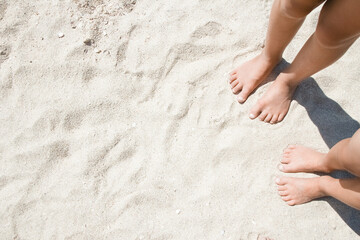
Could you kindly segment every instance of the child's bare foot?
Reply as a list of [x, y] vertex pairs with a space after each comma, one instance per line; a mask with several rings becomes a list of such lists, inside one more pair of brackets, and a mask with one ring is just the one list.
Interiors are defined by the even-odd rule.
[[255, 106], [251, 110], [249, 116], [252, 119], [254, 119], [258, 116], [261, 121], [264, 121], [273, 124], [277, 123], [283, 120], [287, 113], [292, 99], [293, 94], [297, 86], [293, 86], [287, 82], [281, 73], [276, 80], [272, 84], [264, 95], [258, 101]]
[[324, 162], [326, 154], [318, 152], [312, 149], [299, 145], [290, 145], [286, 150], [285, 148], [281, 162], [282, 163], [279, 167], [279, 170], [285, 172], [289, 173], [302, 172], [329, 172]]
[[316, 198], [319, 198], [325, 196], [325, 193], [321, 189], [320, 179], [324, 177], [306, 178], [297, 178], [285, 177], [281, 177], [276, 179], [276, 183], [278, 186], [278, 192], [281, 197], [287, 204], [291, 206], [305, 203], [310, 201]]
[[255, 88], [259, 86], [261, 82], [263, 82], [266, 78], [271, 72], [272, 70], [281, 59], [269, 60], [262, 52], [261, 54], [237, 67], [235, 70], [230, 73], [230, 85], [234, 94], [238, 94], [237, 100], [241, 103], [244, 103], [250, 94]]

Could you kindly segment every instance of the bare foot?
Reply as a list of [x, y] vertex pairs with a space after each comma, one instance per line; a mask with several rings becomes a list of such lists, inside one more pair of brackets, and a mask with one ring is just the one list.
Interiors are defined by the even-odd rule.
[[237, 99], [240, 103], [244, 103], [248, 97], [255, 88], [259, 86], [261, 82], [263, 82], [266, 78], [271, 72], [272, 70], [281, 59], [269, 60], [262, 52], [261, 54], [237, 67], [235, 70], [230, 73], [230, 85], [234, 94], [239, 94]]
[[289, 173], [304, 172], [329, 172], [324, 163], [324, 161], [326, 154], [318, 152], [310, 148], [305, 147], [300, 145], [290, 145], [286, 150], [285, 148], [281, 162], [282, 163], [279, 167], [279, 170], [283, 172]]
[[276, 179], [276, 183], [278, 186], [278, 192], [281, 197], [287, 204], [291, 206], [305, 203], [310, 201], [316, 198], [319, 198], [325, 196], [323, 192], [320, 187], [320, 179], [323, 177], [307, 178], [297, 178], [285, 177], [281, 177]]
[[272, 84], [267, 91], [251, 110], [249, 116], [252, 119], [259, 117], [260, 120], [273, 124], [277, 123], [283, 120], [287, 113], [292, 99], [292, 96], [297, 86], [293, 86], [286, 81], [282, 79], [281, 73], [276, 80]]

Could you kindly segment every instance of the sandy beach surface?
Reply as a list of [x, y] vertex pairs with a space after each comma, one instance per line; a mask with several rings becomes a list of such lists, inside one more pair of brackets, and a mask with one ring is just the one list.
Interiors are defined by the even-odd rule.
[[[269, 78], [270, 82], [262, 86], [241, 106], [229, 89], [228, 74], [235, 67], [259, 53], [263, 47], [272, 1], [228, 0], [153, 0], [92, 0], [0, 0], [0, 239], [118, 239], [129, 240], [152, 239], [156, 240], [189, 239], [295, 239], [358, 239], [360, 232], [360, 212], [330, 198], [324, 198], [304, 205], [289, 207], [278, 197], [274, 177], [284, 175], [277, 168], [283, 150], [289, 144], [302, 144], [325, 152], [340, 140], [351, 136], [359, 127], [360, 67], [360, 41], [356, 42], [340, 60], [328, 68], [305, 80], [297, 89], [289, 113], [282, 123], [271, 125], [247, 118], [249, 110], [266, 90], [278, 72], [286, 67], [315, 29], [320, 8], [313, 11], [285, 52], [284, 59]], [[286, 174], [301, 177], [315, 177], [315, 174]], [[344, 172], [334, 174], [344, 178]]]

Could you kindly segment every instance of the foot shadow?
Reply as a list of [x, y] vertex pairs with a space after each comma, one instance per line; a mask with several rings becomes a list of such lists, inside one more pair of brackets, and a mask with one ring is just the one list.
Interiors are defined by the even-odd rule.
[[[293, 99], [305, 108], [311, 121], [316, 125], [323, 139], [329, 148], [333, 147], [338, 142], [346, 138], [352, 137], [355, 132], [360, 128], [360, 124], [345, 112], [340, 105], [333, 100], [327, 97], [313, 78], [310, 77], [303, 81], [298, 87], [294, 95]], [[339, 201], [333, 198], [328, 197], [321, 199], [328, 202], [333, 209], [335, 210], [348, 226], [356, 233], [360, 236], [360, 211], [350, 207]], [[332, 177], [337, 178], [352, 178], [354, 176], [347, 172], [341, 171], [336, 171], [331, 174]], [[283, 59], [274, 70], [274, 74], [278, 74], [290, 64]]]

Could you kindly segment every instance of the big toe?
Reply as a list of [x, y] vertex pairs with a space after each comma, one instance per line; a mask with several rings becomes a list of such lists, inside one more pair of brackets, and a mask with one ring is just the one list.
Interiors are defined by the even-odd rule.
[[279, 168], [280, 171], [287, 173], [296, 172], [292, 169], [291, 164], [280, 164], [278, 168]]
[[261, 111], [261, 107], [259, 103], [257, 103], [250, 111], [249, 117], [252, 119], [254, 119], [258, 117], [260, 115]]
[[277, 177], [275, 180], [276, 184], [279, 185], [285, 185], [288, 181], [289, 180], [285, 177]]
[[251, 90], [249, 88], [245, 87], [244, 87], [239, 94], [237, 98], [237, 99], [239, 103], [244, 103], [247, 99], [251, 92]]

